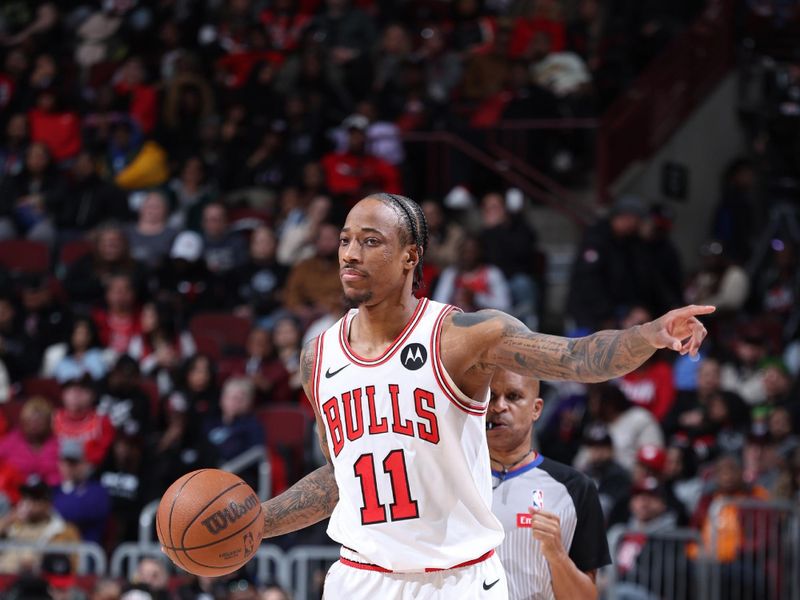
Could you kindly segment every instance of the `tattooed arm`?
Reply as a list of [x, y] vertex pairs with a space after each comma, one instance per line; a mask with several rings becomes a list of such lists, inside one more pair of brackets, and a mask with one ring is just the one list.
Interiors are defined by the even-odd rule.
[[523, 375], [546, 380], [571, 380], [589, 383], [603, 381], [626, 374], [641, 365], [659, 348], [670, 348], [683, 354], [690, 353], [694, 356], [707, 332], [695, 316], [713, 312], [714, 308], [706, 306], [690, 306], [671, 311], [655, 321], [624, 330], [606, 330], [584, 337], [572, 339], [532, 332], [518, 320], [502, 312], [487, 310], [467, 314], [457, 313], [453, 315], [449, 330], [450, 335], [457, 336], [463, 332], [466, 337], [464, 346], [479, 350], [475, 368], [488, 371], [500, 367]]
[[279, 536], [311, 525], [329, 517], [338, 501], [338, 489], [330, 459], [324, 424], [322, 421], [311, 390], [311, 382], [316, 350], [316, 339], [306, 343], [301, 354], [301, 374], [303, 386], [315, 412], [320, 447], [328, 462], [299, 481], [285, 492], [263, 503], [264, 525], [263, 538]]

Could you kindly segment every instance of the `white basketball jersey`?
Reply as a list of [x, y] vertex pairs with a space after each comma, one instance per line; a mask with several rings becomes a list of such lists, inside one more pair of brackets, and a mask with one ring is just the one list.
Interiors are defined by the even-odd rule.
[[441, 363], [439, 348], [442, 321], [455, 307], [422, 299], [406, 327], [381, 356], [370, 360], [359, 356], [349, 347], [349, 327], [358, 310], [352, 310], [318, 338], [312, 393], [322, 416], [339, 491], [339, 501], [332, 514], [327, 531], [330, 537], [355, 553], [358, 559], [394, 571], [421, 571], [432, 568], [445, 569], [476, 558], [498, 546], [503, 540], [503, 528], [491, 511], [492, 493], [488, 451], [485, 436], [485, 414], [489, 397], [474, 401], [458, 390]]

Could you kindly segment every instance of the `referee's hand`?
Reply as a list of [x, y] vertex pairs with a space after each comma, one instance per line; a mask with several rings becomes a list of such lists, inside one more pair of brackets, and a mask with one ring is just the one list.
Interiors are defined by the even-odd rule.
[[558, 556], [566, 553], [563, 544], [561, 536], [560, 518], [556, 514], [542, 510], [529, 507], [529, 511], [532, 517], [531, 526], [533, 538], [539, 542], [542, 553], [545, 559], [549, 561]]

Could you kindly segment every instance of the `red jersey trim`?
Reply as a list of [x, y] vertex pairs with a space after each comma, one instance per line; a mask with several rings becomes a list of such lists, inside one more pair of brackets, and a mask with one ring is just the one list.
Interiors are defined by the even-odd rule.
[[[482, 562], [490, 558], [494, 554], [494, 550], [490, 550], [482, 556], [453, 566], [448, 568], [425, 568], [423, 572], [427, 573], [438, 572], [462, 568], [474, 565]], [[340, 556], [339, 562], [345, 565], [357, 569], [373, 571], [384, 573], [394, 573], [396, 572], [373, 564], [357, 562]]]
[[321, 414], [322, 410], [319, 395], [319, 386], [322, 367], [322, 355], [324, 339], [324, 332], [317, 337], [316, 342], [314, 365], [312, 373], [313, 373], [313, 387], [312, 392], [314, 397], [312, 400], [318, 408]]
[[368, 367], [378, 366], [388, 361], [396, 353], [411, 334], [421, 319], [427, 306], [428, 302], [428, 298], [421, 298], [412, 316], [399, 335], [386, 349], [381, 355], [374, 359], [368, 359], [360, 356], [351, 349], [348, 339], [349, 323], [347, 314], [342, 318], [339, 333], [339, 342], [342, 350], [351, 361], [359, 366]]
[[465, 413], [475, 416], [484, 416], [488, 408], [488, 404], [484, 404], [476, 402], [467, 402], [464, 398], [460, 398], [463, 394], [454, 389], [449, 383], [444, 366], [441, 361], [440, 350], [441, 332], [443, 321], [446, 316], [457, 309], [451, 305], [442, 310], [435, 323], [431, 336], [431, 346], [433, 373], [440, 388], [454, 405]]

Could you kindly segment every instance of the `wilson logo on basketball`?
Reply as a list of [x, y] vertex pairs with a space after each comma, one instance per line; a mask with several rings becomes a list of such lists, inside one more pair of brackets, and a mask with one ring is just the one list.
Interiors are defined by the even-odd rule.
[[254, 495], [250, 495], [245, 499], [243, 503], [230, 502], [228, 507], [217, 511], [207, 518], [200, 522], [211, 534], [216, 534], [226, 529], [230, 524], [234, 523], [259, 504], [258, 498]]

